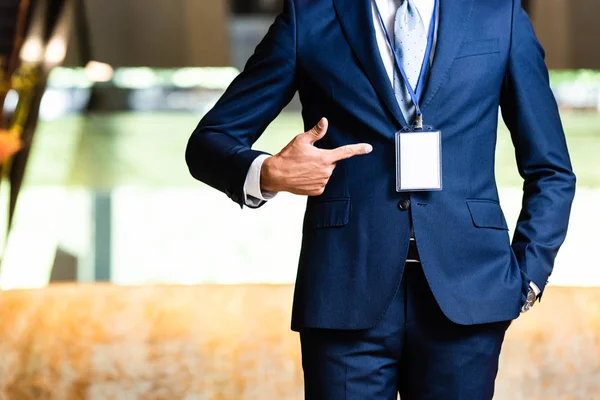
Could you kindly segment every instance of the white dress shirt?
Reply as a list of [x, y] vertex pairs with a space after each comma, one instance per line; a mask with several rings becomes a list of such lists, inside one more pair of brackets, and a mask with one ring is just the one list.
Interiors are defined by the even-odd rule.
[[[246, 205], [256, 207], [266, 201], [273, 199], [276, 194], [262, 191], [260, 187], [260, 180], [262, 165], [265, 160], [271, 156], [263, 155], [255, 159], [251, 166], [247, 175], [244, 187], [244, 193]], [[394, 73], [395, 63], [394, 58], [378, 16], [374, 5], [372, 5], [372, 12], [373, 24], [375, 28], [378, 48], [392, 87], [394, 83]], [[376, 0], [387, 30], [393, 42], [395, 15], [403, 0]], [[413, 0], [413, 3], [416, 7], [425, 25], [426, 32], [429, 31], [432, 20], [435, 0]], [[432, 64], [434, 59], [439, 23], [439, 11], [435, 27], [434, 40], [430, 61]], [[536, 295], [540, 295], [540, 290], [535, 283], [531, 282], [530, 287], [535, 291]]]

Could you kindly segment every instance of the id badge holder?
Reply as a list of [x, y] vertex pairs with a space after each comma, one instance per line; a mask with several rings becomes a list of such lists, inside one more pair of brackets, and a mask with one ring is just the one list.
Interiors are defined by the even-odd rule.
[[395, 136], [396, 150], [396, 192], [430, 191], [442, 191], [442, 152], [441, 131], [437, 130], [430, 126], [425, 126], [421, 129], [417, 129], [413, 126], [409, 126], [397, 132]]

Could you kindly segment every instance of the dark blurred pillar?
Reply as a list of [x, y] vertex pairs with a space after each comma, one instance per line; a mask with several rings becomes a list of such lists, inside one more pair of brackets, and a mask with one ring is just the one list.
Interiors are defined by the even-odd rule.
[[532, 4], [531, 0], [522, 0], [522, 5], [525, 11], [531, 16], [532, 8]]
[[[47, 79], [52, 68], [60, 64], [63, 60], [51, 60], [43, 57], [39, 60], [22, 63], [19, 70], [25, 86], [19, 90], [19, 104], [15, 113], [19, 115], [19, 108], [23, 109], [20, 118], [16, 118], [12, 123], [21, 126], [22, 131], [21, 136], [22, 150], [13, 157], [12, 164], [7, 167], [10, 180], [10, 199], [8, 228], [10, 229], [30, 153], [32, 143], [38, 123], [40, 106], [46, 87]], [[67, 39], [69, 30], [73, 21], [71, 10], [66, 4], [67, 0], [46, 0], [46, 3], [36, 3], [39, 8], [30, 12], [32, 16], [28, 22], [37, 28], [41, 27], [42, 35], [43, 49], [47, 48], [48, 44], [53, 40]], [[25, 42], [36, 35], [24, 37]], [[21, 101], [24, 97], [27, 101]]]
[[282, 7], [282, 0], [234, 0], [232, 3], [232, 12], [239, 14], [251, 14], [272, 13], [276, 13], [280, 11]]

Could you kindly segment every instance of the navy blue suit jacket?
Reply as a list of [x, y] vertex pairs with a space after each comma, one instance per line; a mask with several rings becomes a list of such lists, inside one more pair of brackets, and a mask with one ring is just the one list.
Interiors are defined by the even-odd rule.
[[[316, 146], [329, 149], [348, 144], [368, 142], [375, 148], [371, 154], [339, 162], [323, 195], [308, 198], [294, 301], [292, 328], [366, 329], [378, 323], [400, 284], [406, 258], [412, 220], [425, 275], [440, 306], [449, 319], [464, 325], [509, 320], [518, 317], [530, 280], [543, 290], [552, 271], [557, 252], [565, 237], [575, 188], [575, 180], [555, 99], [549, 87], [545, 56], [519, 0], [440, 0], [440, 21], [436, 54], [421, 105], [427, 123], [442, 130], [444, 191], [402, 194], [395, 192], [394, 133], [406, 125], [376, 45], [370, 0], [285, 0], [285, 6], [245, 68], [195, 130], [188, 143], [186, 157], [192, 176], [223, 192], [243, 207], [243, 186], [250, 164], [261, 153], [250, 148], [297, 91], [303, 106], [302, 116], [307, 131], [323, 117], [329, 118], [329, 132]], [[522, 209], [511, 246], [506, 220], [500, 207], [494, 171], [499, 106], [510, 130], [524, 187]], [[410, 212], [399, 210], [398, 203], [408, 197], [412, 204]]]

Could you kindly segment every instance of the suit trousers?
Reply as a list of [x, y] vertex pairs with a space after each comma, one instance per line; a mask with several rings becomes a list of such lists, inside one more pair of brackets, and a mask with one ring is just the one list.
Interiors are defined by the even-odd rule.
[[437, 303], [428, 285], [420, 263], [407, 263], [402, 280], [392, 302], [377, 325], [371, 329], [358, 331], [307, 329], [300, 332], [305, 383], [305, 399], [313, 400], [396, 400], [399, 393], [402, 400], [492, 400], [502, 343], [510, 321], [468, 326], [455, 324], [444, 315]]

